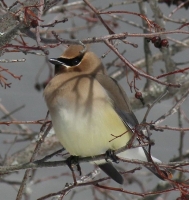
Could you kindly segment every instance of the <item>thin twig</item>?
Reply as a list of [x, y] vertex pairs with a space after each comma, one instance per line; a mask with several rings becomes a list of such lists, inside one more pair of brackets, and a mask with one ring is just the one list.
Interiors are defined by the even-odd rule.
[[183, 95], [177, 103], [166, 113], [157, 119], [154, 123], [155, 127], [156, 126], [160, 123], [164, 121], [168, 116], [172, 115], [177, 112], [178, 108], [180, 107], [187, 97], [189, 93], [189, 88]]
[[160, 84], [172, 87], [174, 87], [178, 88], [182, 85], [178, 84], [174, 84], [160, 81], [156, 78], [147, 74], [146, 74], [143, 72], [139, 70], [134, 66], [133, 65], [133, 64], [129, 62], [126, 58], [122, 56], [118, 50], [108, 41], [110, 40], [105, 40], [104, 42], [108, 47], [112, 49], [112, 50], [131, 70], [140, 76], [144, 77], [148, 79], [150, 79]]
[[147, 122], [146, 121], [148, 115], [150, 111], [154, 106], [154, 105], [162, 99], [167, 95], [169, 91], [167, 89], [163, 94], [156, 99], [152, 104], [148, 105], [148, 108], [142, 121], [142, 124]]
[[[44, 125], [45, 125], [44, 123], [42, 127], [41, 130], [42, 130], [39, 135], [41, 136], [38, 142], [37, 143], [31, 158], [30, 161], [31, 162], [33, 162], [38, 153], [42, 143], [52, 127], [52, 123], [50, 123], [45, 131], [43, 130], [45, 126]], [[26, 185], [26, 182], [29, 176], [31, 170], [29, 169], [27, 169], [25, 173], [21, 184], [19, 190], [17, 194], [16, 200], [21, 200], [22, 198], [23, 193]]]

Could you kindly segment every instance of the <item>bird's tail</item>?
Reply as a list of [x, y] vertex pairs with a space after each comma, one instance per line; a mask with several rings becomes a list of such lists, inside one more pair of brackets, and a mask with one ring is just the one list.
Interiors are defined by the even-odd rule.
[[[171, 178], [172, 176], [172, 174], [168, 171], [165, 169], [161, 169], [161, 170], [159, 168], [159, 172], [155, 166], [154, 167], [150, 167], [144, 166], [159, 178], [162, 180], [166, 180], [164, 179], [165, 177], [169, 178], [167, 177]], [[148, 162], [151, 162], [152, 159], [154, 163], [155, 162], [161, 163], [161, 162], [160, 160], [156, 158], [151, 156], [151, 158], [148, 152], [145, 148], [144, 146], [143, 149], [143, 150], [146, 156]], [[163, 176], [161, 175], [162, 174], [163, 172]], [[161, 171], [161, 174], [160, 175], [160, 172]]]
[[[156, 163], [160, 163], [162, 162], [158, 159], [154, 157], [149, 155], [148, 151], [145, 148], [141, 147], [137, 147], [139, 148], [129, 149], [127, 150], [118, 154], [118, 156], [128, 159], [135, 159], [143, 161], [152, 162], [152, 161]], [[164, 180], [164, 178], [159, 172], [161, 171], [165, 177], [170, 177], [168, 176], [172, 177], [171, 176], [170, 172], [166, 171], [168, 170], [162, 169], [158, 171], [156, 167], [155, 166], [150, 167], [144, 166], [159, 178], [162, 180]]]
[[123, 184], [124, 179], [123, 178], [121, 174], [115, 169], [112, 163], [108, 162], [101, 164], [98, 165], [101, 170], [103, 171], [110, 177], [115, 181], [120, 184]]

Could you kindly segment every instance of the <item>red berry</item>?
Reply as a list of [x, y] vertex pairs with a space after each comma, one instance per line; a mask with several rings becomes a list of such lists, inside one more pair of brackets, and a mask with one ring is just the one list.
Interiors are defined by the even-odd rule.
[[142, 97], [142, 93], [140, 92], [136, 92], [135, 95], [136, 100], [137, 99], [141, 99]]
[[144, 100], [142, 96], [142, 93], [137, 91], [135, 94], [135, 98], [140, 100], [144, 107], [145, 103]]
[[38, 25], [38, 21], [36, 20], [32, 20], [31, 23], [30, 23], [33, 28], [36, 28]]
[[161, 38], [159, 36], [155, 36], [151, 38], [152, 43], [158, 42], [156, 43], [160, 42], [159, 43], [161, 42]]
[[167, 39], [163, 39], [162, 41], [161, 39], [161, 46], [166, 47], [170, 46], [169, 45], [169, 43]]
[[157, 42], [155, 42], [154, 45], [156, 48], [161, 48], [161, 41]]

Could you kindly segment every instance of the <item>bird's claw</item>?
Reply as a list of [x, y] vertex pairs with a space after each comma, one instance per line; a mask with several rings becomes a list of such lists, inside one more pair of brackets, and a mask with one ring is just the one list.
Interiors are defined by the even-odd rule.
[[105, 159], [108, 163], [108, 159], [111, 159], [113, 162], [118, 163], [119, 163], [118, 158], [115, 153], [115, 151], [111, 150], [107, 150], [106, 153], [106, 158]]
[[71, 171], [73, 171], [73, 166], [75, 165], [76, 166], [78, 171], [81, 177], [82, 174], [81, 169], [81, 168], [79, 164], [79, 157], [77, 156], [69, 156], [71, 157], [67, 158], [66, 162]]

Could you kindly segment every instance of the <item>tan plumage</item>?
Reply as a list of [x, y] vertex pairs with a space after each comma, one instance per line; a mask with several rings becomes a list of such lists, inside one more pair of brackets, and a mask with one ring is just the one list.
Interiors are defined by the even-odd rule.
[[[44, 96], [51, 115], [53, 126], [58, 138], [66, 150], [72, 155], [84, 157], [87, 156], [94, 156], [104, 153], [109, 149], [114, 150], [118, 149], [126, 145], [132, 136], [132, 130], [138, 123], [136, 118], [132, 112], [127, 96], [121, 87], [117, 83], [115, 80], [106, 75], [103, 65], [98, 57], [93, 53], [88, 50], [82, 54], [83, 47], [78, 45], [72, 45], [57, 59], [53, 59], [49, 60], [55, 65], [56, 76], [49, 82], [44, 91]], [[97, 163], [102, 169], [116, 181], [119, 183], [123, 182], [121, 175], [116, 171], [112, 164], [106, 163], [105, 160]], [[138, 148], [136, 149], [128, 150], [120, 155], [129, 158], [147, 160], [144, 152], [142, 148]], [[114, 136], [120, 136], [118, 135], [123, 135], [115, 139]], [[154, 158], [155, 162], [160, 160]]]

